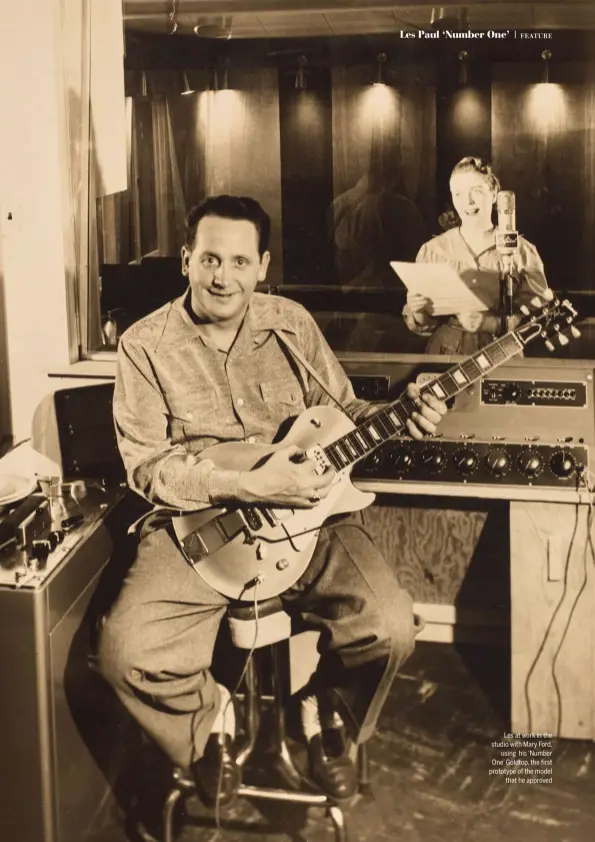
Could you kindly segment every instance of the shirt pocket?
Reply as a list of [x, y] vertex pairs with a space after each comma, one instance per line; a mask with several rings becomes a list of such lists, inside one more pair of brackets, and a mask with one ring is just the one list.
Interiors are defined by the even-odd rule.
[[294, 417], [305, 409], [302, 391], [297, 383], [289, 383], [285, 380], [268, 381], [260, 384], [260, 389], [263, 401], [270, 416], [275, 422], [280, 423], [289, 418]]
[[202, 436], [212, 436], [216, 430], [216, 423], [218, 408], [218, 403], [215, 395], [205, 394], [196, 394], [198, 395], [178, 396], [173, 400], [170, 399], [170, 410], [169, 417], [171, 436], [174, 442], [179, 440], [190, 439]]

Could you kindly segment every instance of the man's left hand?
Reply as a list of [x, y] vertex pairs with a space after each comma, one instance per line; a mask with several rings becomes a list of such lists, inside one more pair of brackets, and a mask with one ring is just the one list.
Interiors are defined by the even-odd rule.
[[446, 414], [447, 410], [446, 404], [427, 392], [421, 395], [419, 387], [413, 384], [409, 384], [407, 391], [410, 398], [414, 400], [418, 408], [417, 411], [413, 412], [411, 418], [406, 422], [408, 431], [413, 438], [418, 439], [422, 439], [427, 434], [434, 434], [439, 423], [442, 417]]

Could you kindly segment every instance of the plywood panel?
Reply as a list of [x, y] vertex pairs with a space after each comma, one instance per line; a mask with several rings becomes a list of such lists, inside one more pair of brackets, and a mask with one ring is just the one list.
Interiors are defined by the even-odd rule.
[[588, 526], [593, 531], [590, 507], [551, 503], [512, 502], [511, 507], [512, 690], [512, 730], [521, 733], [550, 732], [565, 737], [588, 738], [593, 736], [594, 676], [593, 618], [595, 614], [593, 547], [588, 537]]

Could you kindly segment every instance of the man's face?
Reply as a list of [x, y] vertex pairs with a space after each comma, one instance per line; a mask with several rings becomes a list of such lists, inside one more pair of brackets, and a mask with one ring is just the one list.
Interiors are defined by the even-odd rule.
[[230, 327], [239, 327], [247, 309], [251, 297], [258, 282], [264, 281], [270, 258], [269, 252], [265, 252], [261, 259], [258, 249], [258, 232], [255, 225], [247, 220], [236, 220], [215, 216], [206, 216], [201, 219], [197, 227], [194, 246], [190, 251], [185, 245], [182, 249], [182, 271], [189, 279], [192, 307], [196, 315], [208, 322]]

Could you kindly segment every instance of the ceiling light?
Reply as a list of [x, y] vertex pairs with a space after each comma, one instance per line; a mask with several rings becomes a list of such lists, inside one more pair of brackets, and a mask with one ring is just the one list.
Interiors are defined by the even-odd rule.
[[544, 49], [541, 54], [542, 64], [542, 83], [549, 84], [550, 66], [550, 61], [552, 57], [552, 54], [550, 50]]
[[385, 84], [384, 75], [384, 66], [387, 61], [387, 55], [384, 53], [378, 53], [377, 58], [376, 73], [374, 83], [376, 85], [381, 85]]
[[192, 94], [196, 91], [191, 87], [186, 71], [183, 71], [183, 80], [184, 90], [182, 91], [182, 95], [187, 95]]
[[307, 64], [307, 59], [305, 55], [300, 55], [297, 60], [298, 67], [296, 72], [295, 81], [295, 89], [302, 91], [307, 89], [307, 85], [305, 72], [305, 68]]

